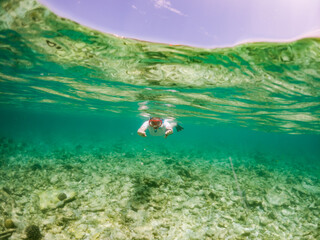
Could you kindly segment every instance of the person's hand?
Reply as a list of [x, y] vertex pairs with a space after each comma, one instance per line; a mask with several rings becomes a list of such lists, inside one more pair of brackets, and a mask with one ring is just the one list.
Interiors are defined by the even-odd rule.
[[172, 131], [174, 130], [170, 129], [165, 132], [165, 136], [163, 137], [168, 138], [166, 137], [170, 135], [174, 132]]
[[144, 132], [138, 132], [138, 136], [139, 135], [143, 137], [147, 137], [146, 133]]

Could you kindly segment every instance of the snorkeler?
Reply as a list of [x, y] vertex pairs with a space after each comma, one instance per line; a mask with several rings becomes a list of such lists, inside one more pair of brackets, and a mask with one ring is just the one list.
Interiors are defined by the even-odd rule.
[[164, 136], [166, 139], [169, 135], [173, 134], [173, 129], [174, 125], [175, 127], [178, 132], [184, 129], [177, 123], [168, 123], [170, 122], [166, 119], [162, 119], [158, 117], [151, 117], [147, 122], [146, 120], [138, 130], [138, 134], [143, 137], [146, 137], [146, 131], [148, 128], [150, 135], [155, 136]]

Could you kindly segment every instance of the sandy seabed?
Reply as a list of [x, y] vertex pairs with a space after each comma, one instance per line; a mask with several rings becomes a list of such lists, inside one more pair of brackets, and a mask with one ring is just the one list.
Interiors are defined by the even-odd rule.
[[[246, 154], [233, 153], [234, 169], [239, 182], [240, 192], [236, 183], [229, 160], [230, 153], [226, 154], [223, 150], [208, 152], [181, 151], [171, 152], [166, 150], [153, 152], [147, 150], [136, 153], [123, 149], [120, 144], [105, 148], [87, 149], [79, 145], [70, 150], [60, 148], [42, 153], [32, 146], [3, 139], [1, 143], [0, 196], [0, 212], [1, 216], [0, 239], [7, 234], [9, 240], [26, 238], [26, 227], [30, 225], [38, 225], [43, 239], [47, 240], [56, 239], [140, 239], [267, 239], [320, 239], [320, 182], [317, 174], [319, 167], [302, 166], [298, 163], [287, 166], [285, 159], [278, 159], [258, 152]], [[14, 228], [5, 228], [7, 219], [13, 220]]]

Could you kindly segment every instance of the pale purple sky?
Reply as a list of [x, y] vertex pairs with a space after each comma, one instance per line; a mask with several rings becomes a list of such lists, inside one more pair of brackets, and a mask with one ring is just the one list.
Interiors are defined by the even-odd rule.
[[311, 36], [320, 36], [320, 0], [38, 0], [57, 14], [70, 19], [84, 25], [103, 32], [115, 34], [120, 36], [139, 39], [147, 41], [175, 44], [180, 44], [201, 47], [209, 47], [230, 46], [241, 42], [266, 40], [273, 41], [289, 41], [306, 35]]

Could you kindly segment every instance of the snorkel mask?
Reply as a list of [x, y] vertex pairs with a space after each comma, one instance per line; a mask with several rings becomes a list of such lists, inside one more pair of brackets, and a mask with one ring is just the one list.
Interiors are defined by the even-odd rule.
[[159, 118], [150, 118], [149, 121], [149, 125], [154, 128], [157, 128], [161, 126], [163, 122], [163, 120]]

